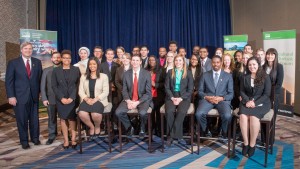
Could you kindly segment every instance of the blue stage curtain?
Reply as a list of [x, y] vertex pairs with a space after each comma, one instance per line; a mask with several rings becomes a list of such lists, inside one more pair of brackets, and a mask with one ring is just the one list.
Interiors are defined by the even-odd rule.
[[47, 0], [46, 25], [47, 30], [58, 31], [58, 50], [67, 49], [72, 50], [73, 64], [79, 60], [78, 53], [78, 49], [83, 46], [88, 47], [91, 51], [91, 55], [94, 46], [99, 45], [105, 49], [110, 48], [114, 49], [120, 45], [124, 47], [127, 52], [131, 52], [133, 46], [138, 45], [145, 45], [149, 46], [150, 54], [158, 55], [158, 47], [163, 46], [168, 49], [168, 43], [171, 39], [177, 41], [179, 47], [185, 47], [190, 58], [194, 44], [209, 47], [210, 57], [216, 47], [223, 47], [223, 35], [231, 35], [230, 0]]

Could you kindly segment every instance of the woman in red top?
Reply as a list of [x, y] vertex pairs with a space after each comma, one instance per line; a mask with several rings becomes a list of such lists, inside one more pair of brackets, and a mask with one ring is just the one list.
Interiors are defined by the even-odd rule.
[[155, 130], [156, 135], [160, 136], [160, 110], [159, 112], [160, 106], [160, 102], [158, 97], [157, 96], [157, 89], [159, 85], [159, 77], [161, 72], [158, 60], [156, 58], [154, 55], [151, 55], [148, 59], [148, 64], [147, 69], [151, 74], [152, 93], [152, 99], [154, 106], [152, 114], [152, 125]]

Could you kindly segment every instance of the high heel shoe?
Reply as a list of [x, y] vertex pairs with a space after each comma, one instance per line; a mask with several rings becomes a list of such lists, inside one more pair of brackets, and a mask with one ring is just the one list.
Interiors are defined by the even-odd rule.
[[252, 157], [254, 155], [255, 151], [255, 146], [253, 147], [249, 146], [248, 155], [248, 157]]
[[69, 145], [67, 146], [62, 145], [62, 146], [64, 150], [69, 148]]
[[72, 149], [76, 149], [77, 145], [77, 144], [78, 143], [74, 144], [71, 145]]
[[242, 154], [244, 156], [246, 156], [248, 152], [249, 148], [249, 145], [244, 145], [243, 143]]

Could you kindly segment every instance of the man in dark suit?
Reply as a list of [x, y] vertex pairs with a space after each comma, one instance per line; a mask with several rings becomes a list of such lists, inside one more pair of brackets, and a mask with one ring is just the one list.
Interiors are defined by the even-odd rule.
[[208, 49], [205, 47], [201, 47], [200, 50], [200, 58], [199, 62], [202, 68], [203, 72], [203, 73], [211, 70], [212, 68], [211, 60], [212, 59], [208, 58]]
[[39, 127], [38, 106], [40, 86], [40, 82], [42, 73], [42, 68], [41, 61], [35, 58], [32, 58], [33, 47], [31, 43], [27, 42], [21, 43], [21, 56], [17, 58], [10, 61], [7, 66], [5, 82], [7, 95], [9, 104], [13, 105], [16, 118], [20, 141], [23, 149], [27, 149], [30, 148], [28, 141], [28, 121], [29, 125], [31, 141], [36, 145], [41, 144], [39, 140]]
[[167, 51], [165, 47], [160, 47], [159, 50], [159, 63], [161, 67], [164, 67], [166, 65], [166, 61]]
[[200, 80], [199, 86], [198, 93], [200, 99], [196, 113], [196, 116], [198, 123], [201, 127], [201, 133], [205, 132], [207, 125], [207, 121], [206, 116], [211, 109], [216, 108], [221, 116], [222, 124], [223, 137], [226, 137], [227, 133], [227, 127], [231, 120], [231, 101], [233, 97], [233, 80], [231, 75], [221, 70], [222, 60], [220, 56], [215, 55], [212, 59], [212, 64], [213, 70], [204, 73]]
[[127, 136], [130, 137], [132, 136], [134, 130], [130, 121], [127, 115], [127, 113], [129, 110], [137, 108], [140, 115], [141, 123], [140, 137], [143, 138], [145, 134], [145, 125], [147, 121], [147, 111], [150, 105], [152, 99], [151, 88], [151, 78], [150, 73], [141, 67], [142, 61], [140, 56], [134, 55], [131, 62], [132, 68], [124, 73], [123, 80], [123, 89], [122, 93], [123, 97], [123, 100], [118, 107], [116, 111], [117, 116], [127, 130]]
[[107, 58], [103, 57], [103, 48], [100, 46], [95, 46], [94, 48], [93, 55], [94, 53], [94, 57], [98, 58], [99, 62], [99, 64], [100, 64], [106, 61], [106, 59]]
[[147, 46], [141, 46], [140, 50], [141, 60], [142, 58], [142, 63], [141, 67], [146, 69], [148, 65], [148, 58], [149, 50]]
[[61, 64], [61, 54], [58, 52], [53, 52], [51, 58], [52, 64], [54, 65], [44, 69], [43, 71], [41, 83], [40, 89], [41, 87], [41, 95], [43, 103], [47, 108], [48, 114], [48, 130], [49, 134], [48, 139], [46, 143], [48, 145], [52, 144], [56, 137], [57, 133], [57, 117], [56, 102], [55, 95], [52, 88], [51, 80], [53, 69]]

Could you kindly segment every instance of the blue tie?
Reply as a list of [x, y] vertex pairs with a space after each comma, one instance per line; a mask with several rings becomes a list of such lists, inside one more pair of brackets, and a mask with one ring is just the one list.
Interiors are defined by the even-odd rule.
[[218, 81], [219, 77], [219, 74], [217, 73], [215, 73], [214, 84], [216, 88], [217, 86]]

